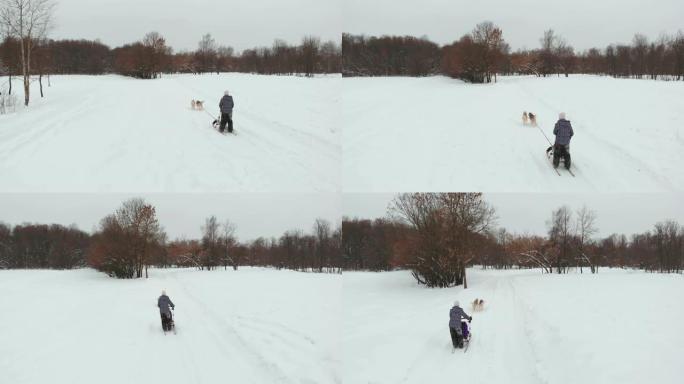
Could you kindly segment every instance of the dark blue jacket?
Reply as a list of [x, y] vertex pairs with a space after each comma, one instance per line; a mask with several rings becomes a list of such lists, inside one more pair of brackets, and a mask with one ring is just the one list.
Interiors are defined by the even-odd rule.
[[232, 113], [232, 111], [234, 107], [234, 102], [232, 96], [228, 95], [224, 95], [221, 99], [219, 104], [221, 112], [222, 113]]
[[465, 318], [466, 319], [473, 319], [465, 313], [463, 309], [457, 306], [451, 307], [450, 314], [449, 327], [452, 328], [460, 329], [461, 325], [461, 319]]
[[160, 310], [160, 313], [170, 315], [170, 308], [168, 307], [175, 308], [175, 306], [168, 296], [164, 295], [163, 295], [158, 298], [158, 306]]
[[565, 145], [569, 145], [571, 139], [574, 134], [570, 121], [564, 119], [560, 119], [555, 125], [553, 133], [556, 137], [555, 144]]

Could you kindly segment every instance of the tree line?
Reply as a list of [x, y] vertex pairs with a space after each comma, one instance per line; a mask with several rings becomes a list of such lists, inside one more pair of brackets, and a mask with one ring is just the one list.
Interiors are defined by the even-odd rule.
[[168, 240], [167, 235], [158, 220], [155, 207], [141, 198], [126, 200], [115, 212], [102, 218], [95, 232], [90, 234], [73, 227], [65, 227], [60, 225], [28, 224], [18, 225], [13, 227], [0, 223], [0, 269], [65, 269], [92, 267], [113, 277], [126, 279], [148, 277], [148, 267], [192, 267], [208, 271], [222, 267], [237, 270], [239, 266], [259, 266], [310, 272], [329, 273], [342, 273], [341, 247], [341, 229], [322, 219], [316, 220], [309, 234], [299, 230], [288, 231], [278, 238], [260, 238], [247, 242], [239, 242], [235, 235], [236, 226], [228, 220], [221, 221], [214, 216], [209, 216], [201, 227], [202, 237], [198, 239], [182, 239]]
[[[202, 36], [195, 51], [174, 53], [171, 47], [166, 44], [166, 39], [157, 32], [149, 32], [141, 40], [112, 49], [99, 41], [79, 40], [63, 40], [41, 39], [33, 42], [33, 65], [29, 73], [34, 76], [53, 74], [79, 74], [98, 75], [112, 73], [144, 79], [154, 79], [165, 73], [183, 73], [238, 72], [264, 74], [280, 74], [284, 75], [301, 74], [308, 76], [321, 73], [339, 73], [341, 69], [341, 48], [333, 41], [321, 42], [317, 37], [305, 37], [299, 45], [291, 45], [281, 40], [276, 40], [271, 47], [248, 49], [237, 55], [231, 47], [219, 45], [210, 34]], [[20, 39], [6, 36], [0, 45], [0, 74], [10, 77], [22, 73], [21, 64]]]
[[343, 59], [342, 76], [428, 76], [441, 74], [473, 83], [488, 83], [496, 80], [496, 75], [527, 74], [541, 76], [579, 74], [593, 74], [627, 78], [641, 78], [671, 80], [684, 80], [684, 33], [680, 31], [674, 35], [663, 35], [654, 41], [650, 41], [643, 34], [636, 34], [630, 44], [612, 44], [604, 48], [592, 48], [579, 53], [562, 37], [550, 29], [543, 32], [538, 49], [512, 51], [503, 37], [503, 30], [490, 22], [486, 21], [479, 24], [469, 33], [452, 43], [441, 47], [425, 38], [417, 38], [409, 36], [392, 36], [370, 37], [343, 33], [342, 43]]
[[613, 234], [604, 238], [596, 238], [596, 213], [585, 206], [573, 212], [567, 205], [552, 211], [546, 224], [548, 231], [546, 236], [513, 234], [495, 225], [495, 210], [477, 193], [416, 193], [398, 195], [389, 206], [388, 218], [372, 220], [343, 218], [342, 255], [345, 270], [363, 270], [380, 271], [396, 269], [410, 269], [418, 282], [431, 287], [445, 287], [463, 284], [467, 286], [466, 267], [476, 265], [497, 269], [520, 268], [539, 268], [544, 273], [567, 273], [571, 271], [598, 273], [600, 267], [636, 268], [656, 272], [681, 273], [684, 267], [684, 226], [672, 220], [656, 223], [651, 231], [631, 235]]
[[202, 36], [195, 51], [175, 53], [166, 43], [166, 39], [158, 32], [149, 32], [141, 40], [112, 49], [99, 41], [79, 40], [54, 40], [47, 37], [53, 24], [55, 0], [0, 0], [0, 76], [8, 76], [7, 91], [0, 82], [0, 113], [13, 108], [13, 76], [21, 76], [24, 93], [24, 105], [28, 106], [30, 101], [30, 83], [38, 80], [41, 97], [44, 96], [43, 77], [53, 74], [84, 74], [95, 75], [115, 73], [142, 79], [154, 79], [165, 73], [176, 73], [239, 72], [265, 74], [301, 74], [308, 77], [321, 73], [339, 73], [341, 69], [341, 48], [333, 41], [323, 42], [315, 36], [304, 37], [299, 45], [291, 45], [281, 40], [276, 40], [271, 47], [248, 49], [237, 55], [231, 47], [219, 45], [210, 34]]

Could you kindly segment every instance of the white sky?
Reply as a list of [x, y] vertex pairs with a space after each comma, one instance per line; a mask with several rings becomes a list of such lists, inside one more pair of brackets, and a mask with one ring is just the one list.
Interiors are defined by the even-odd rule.
[[238, 51], [259, 46], [270, 46], [276, 37], [291, 43], [299, 43], [303, 36], [312, 35], [328, 40], [340, 41], [341, 36], [341, 0], [121, 0], [55, 0], [57, 4], [55, 15], [55, 27], [50, 36], [54, 38], [100, 39], [104, 43], [113, 47], [140, 40], [147, 32], [157, 31], [167, 38], [167, 42], [175, 51], [196, 49], [197, 43], [203, 34], [210, 32], [218, 44], [233, 46]]
[[641, 33], [654, 40], [663, 32], [671, 34], [684, 27], [684, 1], [680, 0], [523, 0], [512, 1], [508, 0], [410, 0], [344, 0], [344, 11], [343, 26], [344, 32], [372, 35], [388, 34], [422, 36], [426, 35], [433, 41], [440, 44], [451, 43], [472, 30], [477, 23], [488, 20], [502, 28], [504, 37], [514, 50], [521, 48], [538, 48], [539, 40], [544, 30], [552, 28], [579, 51], [594, 47], [604, 47], [611, 43], [630, 42], [635, 33]]
[[[607, 236], [613, 233], [630, 235], [651, 230], [656, 223], [668, 219], [674, 219], [684, 225], [684, 194], [669, 194], [665, 193], [651, 194], [504, 194], [484, 194], [485, 200], [495, 207], [498, 218], [498, 227], [504, 227], [511, 232], [545, 235], [547, 231], [546, 222], [550, 217], [552, 211], [567, 204], [573, 212], [585, 205], [597, 213], [598, 236]], [[388, 205], [395, 195], [391, 194], [345, 194], [343, 198], [343, 215], [349, 217], [370, 218], [385, 217]]]
[[288, 194], [256, 193], [250, 194], [233, 193], [231, 194], [157, 194], [149, 195], [95, 194], [0, 194], [0, 221], [13, 225], [29, 222], [46, 224], [57, 223], [67, 226], [75, 223], [83, 231], [91, 232], [103, 217], [115, 211], [124, 200], [133, 197], [142, 197], [155, 206], [157, 211], [157, 217], [171, 239], [179, 237], [200, 238], [200, 228], [208, 216], [215, 215], [221, 223], [228, 219], [237, 225], [237, 235], [242, 241], [255, 239], [260, 236], [269, 237], [278, 237], [289, 229], [299, 229], [309, 233], [316, 218], [322, 218], [330, 221], [335, 228], [341, 221], [341, 198], [334, 193]]

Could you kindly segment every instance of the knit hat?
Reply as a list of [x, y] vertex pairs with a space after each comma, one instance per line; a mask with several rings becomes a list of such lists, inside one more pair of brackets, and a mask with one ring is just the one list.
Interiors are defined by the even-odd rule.
[[566, 118], [566, 116], [565, 112], [561, 112], [559, 115], [559, 119], [565, 120]]

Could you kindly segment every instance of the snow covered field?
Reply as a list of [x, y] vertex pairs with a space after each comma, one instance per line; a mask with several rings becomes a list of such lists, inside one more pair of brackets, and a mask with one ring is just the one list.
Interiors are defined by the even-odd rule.
[[[681, 357], [684, 353], [684, 280], [681, 275], [666, 275], [603, 269], [597, 274], [540, 275], [539, 270], [521, 271], [487, 271], [469, 269], [469, 288], [431, 289], [417, 286], [409, 272], [373, 273], [345, 273], [343, 299], [345, 312], [343, 340], [344, 383], [442, 383], [454, 381], [460, 383], [546, 383], [553, 384], [576, 383], [681, 383]], [[455, 299], [460, 300], [466, 312], [473, 316], [471, 345], [467, 352], [458, 351], [452, 354], [448, 327], [449, 309]], [[486, 302], [484, 312], [472, 312], [469, 303], [475, 298], [483, 298]]]
[[[343, 80], [342, 115], [343, 189], [350, 192], [443, 191], [536, 192], [572, 191], [629, 192], [684, 190], [684, 172], [681, 172], [684, 146], [684, 83], [587, 76], [572, 76], [568, 78], [501, 77], [496, 85], [471, 85], [444, 77], [416, 78], [349, 78]], [[560, 178], [553, 170], [543, 154], [549, 144], [537, 128], [522, 125], [521, 116], [524, 110], [537, 113], [539, 125], [550, 139], [559, 112], [566, 112], [575, 130], [571, 148], [575, 178], [562, 170]]]
[[[244, 192], [302, 192], [335, 191], [341, 188], [341, 156], [339, 118], [340, 76], [325, 76], [313, 78], [268, 76], [240, 74], [167, 75], [158, 80], [139, 80], [118, 76], [53, 76], [45, 98], [40, 100], [37, 82], [32, 85], [32, 102], [29, 108], [17, 107], [17, 113], [0, 116], [0, 191], [25, 192], [47, 191], [52, 192]], [[191, 99], [204, 100], [207, 112], [217, 116], [219, 100], [225, 89], [230, 90], [235, 99], [234, 119], [237, 136], [222, 136], [211, 128], [212, 117], [206, 113], [189, 109]], [[19, 91], [18, 98], [23, 99], [23, 93]]]
[[[340, 308], [342, 277], [338, 275], [313, 274], [252, 268], [242, 268], [238, 271], [152, 270], [150, 279], [121, 281], [90, 270], [68, 271], [0, 271], [0, 383], [52, 383], [57, 384], [104, 383], [339, 383], [341, 379], [339, 335], [342, 313]], [[163, 335], [155, 300], [164, 287], [176, 305], [177, 335]]]

